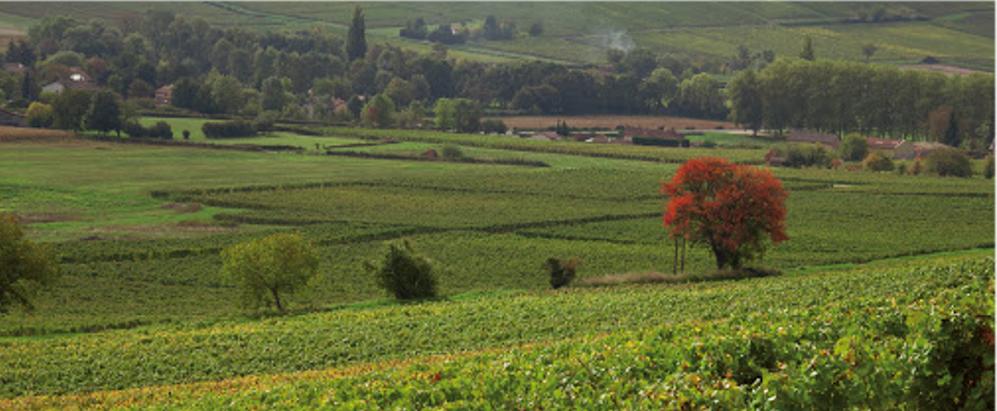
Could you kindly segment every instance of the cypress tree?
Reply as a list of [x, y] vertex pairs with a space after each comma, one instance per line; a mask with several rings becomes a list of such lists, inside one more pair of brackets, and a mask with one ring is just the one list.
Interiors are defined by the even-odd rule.
[[351, 25], [349, 29], [346, 47], [348, 56], [350, 61], [363, 58], [367, 50], [365, 35], [365, 27], [364, 16], [359, 6], [355, 7]]
[[813, 46], [812, 38], [809, 36], [805, 36], [804, 41], [803, 48], [800, 54], [800, 57], [805, 60], [811, 61], [815, 60], [815, 54]]

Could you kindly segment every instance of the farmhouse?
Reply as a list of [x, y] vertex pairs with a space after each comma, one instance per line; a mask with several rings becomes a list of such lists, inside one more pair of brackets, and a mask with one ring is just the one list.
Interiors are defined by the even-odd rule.
[[0, 108], [0, 125], [13, 126], [25, 126], [25, 121], [23, 116], [19, 114]]
[[669, 146], [676, 147], [689, 147], [689, 141], [684, 138], [686, 137], [672, 128], [666, 130], [660, 129], [624, 128], [621, 134], [623, 140], [631, 143], [641, 145]]
[[833, 134], [822, 133], [811, 130], [794, 129], [790, 131], [786, 138], [789, 142], [812, 143], [818, 143], [833, 148], [837, 148], [840, 143], [839, 138]]
[[911, 160], [924, 157], [936, 150], [948, 147], [947, 145], [941, 143], [931, 142], [920, 142], [916, 143], [905, 141], [894, 150], [894, 159], [901, 160]]
[[174, 87], [172, 84], [158, 88], [155, 91], [154, 99], [157, 106], [163, 106], [171, 104], [172, 100], [172, 95]]
[[63, 77], [59, 80], [48, 84], [42, 87], [42, 93], [60, 94], [66, 89], [93, 90], [97, 88], [96, 84], [90, 78], [83, 70], [77, 67], [71, 67]]
[[900, 140], [882, 139], [874, 137], [866, 137], [867, 146], [871, 150], [894, 150], [904, 142]]

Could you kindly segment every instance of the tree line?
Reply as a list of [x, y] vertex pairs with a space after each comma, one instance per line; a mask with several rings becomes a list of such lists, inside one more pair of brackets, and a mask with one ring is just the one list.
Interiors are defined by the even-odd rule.
[[[705, 72], [719, 67], [676, 55], [657, 55], [641, 49], [625, 53], [610, 52], [606, 65], [569, 66], [547, 62], [482, 63], [449, 58], [444, 46], [422, 54], [388, 45], [366, 43], [364, 16], [358, 7], [346, 39], [321, 29], [278, 32], [253, 32], [238, 28], [216, 28], [200, 18], [155, 10], [116, 26], [99, 20], [83, 21], [70, 17], [48, 17], [30, 28], [27, 40], [14, 43], [4, 57], [7, 62], [24, 64], [28, 69], [25, 74], [0, 73], [0, 90], [13, 107], [25, 107], [39, 96], [42, 85], [67, 78], [70, 68], [82, 68], [98, 87], [107, 88], [142, 107], [151, 108], [154, 90], [165, 85], [174, 85], [173, 105], [185, 110], [252, 116], [270, 110], [286, 118], [328, 119], [340, 115], [359, 119], [362, 104], [380, 93], [388, 96], [400, 110], [417, 101], [429, 108], [440, 98], [467, 98], [486, 108], [545, 114], [636, 113], [672, 113], [722, 118], [727, 114], [722, 95], [723, 83]], [[481, 35], [497, 39], [507, 36], [509, 28], [491, 17], [486, 21]], [[338, 114], [329, 100], [356, 100]]]
[[948, 76], [938, 73], [916, 70], [903, 70], [896, 67], [837, 61], [779, 60], [763, 69], [740, 71], [730, 82], [726, 90], [730, 101], [731, 119], [749, 129], [784, 130], [790, 128], [804, 128], [839, 134], [850, 132], [929, 139], [952, 145], [986, 146], [993, 140], [994, 112], [994, 76], [982, 73], [965, 76]]

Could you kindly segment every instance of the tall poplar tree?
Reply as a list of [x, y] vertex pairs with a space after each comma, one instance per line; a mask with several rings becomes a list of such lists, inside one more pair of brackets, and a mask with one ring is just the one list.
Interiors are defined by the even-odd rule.
[[367, 50], [367, 46], [365, 36], [365, 25], [363, 12], [359, 6], [355, 7], [351, 25], [349, 29], [346, 47], [348, 56], [350, 61], [363, 58]]

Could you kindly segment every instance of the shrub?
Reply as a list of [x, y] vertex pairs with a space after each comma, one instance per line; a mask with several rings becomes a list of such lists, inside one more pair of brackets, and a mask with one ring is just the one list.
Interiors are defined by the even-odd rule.
[[156, 138], [172, 140], [173, 138], [173, 134], [171, 126], [167, 122], [163, 121], [159, 121], [151, 127], [149, 128], [150, 136]]
[[816, 144], [792, 144], [775, 150], [785, 159], [784, 166], [797, 168], [806, 167], [815, 167], [826, 168], [831, 166], [832, 158], [829, 151], [823, 146]]
[[184, 140], [189, 140], [191, 134], [189, 130], [184, 130], [183, 129], [182, 134]]
[[868, 154], [868, 144], [865, 138], [857, 134], [848, 134], [844, 139], [840, 147], [839, 148], [842, 159], [849, 161], [862, 161]]
[[253, 124], [242, 120], [234, 120], [236, 121], [216, 122], [207, 122], [202, 125], [202, 131], [207, 138], [228, 138], [249, 137], [257, 135], [257, 129]]
[[894, 165], [891, 159], [879, 153], [873, 152], [866, 156], [862, 163], [864, 169], [871, 171], [891, 171], [894, 169]]
[[489, 134], [503, 134], [507, 132], [508, 128], [502, 120], [496, 119], [486, 119], [481, 121], [481, 128], [484, 133]]
[[968, 177], [972, 176], [972, 170], [970, 160], [962, 151], [952, 148], [943, 148], [931, 152], [927, 156], [925, 160], [927, 171], [943, 176]]
[[221, 254], [223, 262], [223, 274], [238, 285], [242, 293], [242, 305], [247, 308], [256, 308], [273, 305], [280, 311], [285, 310], [281, 298], [281, 294], [290, 294], [306, 284], [315, 275], [319, 261], [317, 253], [313, 245], [299, 234], [289, 233], [277, 233], [270, 236], [233, 245], [225, 249]]
[[550, 277], [550, 284], [553, 289], [558, 289], [568, 285], [574, 280], [578, 264], [578, 260], [575, 258], [564, 260], [552, 257], [547, 259], [544, 266]]
[[8, 214], [0, 214], [0, 278], [0, 313], [5, 313], [15, 303], [27, 309], [33, 308], [31, 299], [34, 292], [53, 283], [57, 275], [57, 268], [48, 249], [24, 238], [24, 234], [19, 225], [15, 216]]
[[132, 138], [157, 138], [169, 140], [173, 138], [172, 130], [170, 125], [162, 120], [152, 126], [147, 128], [136, 122], [129, 122], [124, 124], [123, 131]]
[[706, 148], [713, 148], [717, 147], [717, 143], [711, 140], [707, 140], [702, 142], [701, 147]]
[[994, 155], [988, 155], [985, 160], [984, 169], [983, 174], [985, 178], [990, 179], [994, 177]]
[[26, 117], [29, 127], [44, 128], [49, 127], [53, 124], [54, 118], [54, 113], [53, 108], [51, 105], [35, 101], [30, 104], [26, 112]]
[[920, 175], [923, 171], [923, 167], [921, 163], [920, 159], [916, 159], [907, 167], [907, 173], [910, 175]]
[[442, 148], [441, 153], [443, 158], [447, 160], [459, 160], [464, 158], [464, 154], [462, 150], [459, 146], [455, 145], [447, 145]]
[[431, 261], [424, 257], [415, 253], [407, 240], [388, 242], [388, 251], [381, 265], [371, 262], [366, 263], [367, 269], [375, 275], [378, 285], [394, 295], [397, 299], [404, 300], [436, 297], [437, 293], [437, 281]]
[[268, 132], [273, 130], [275, 124], [279, 117], [279, 113], [272, 111], [264, 111], [257, 116], [253, 123], [253, 125], [258, 132]]

